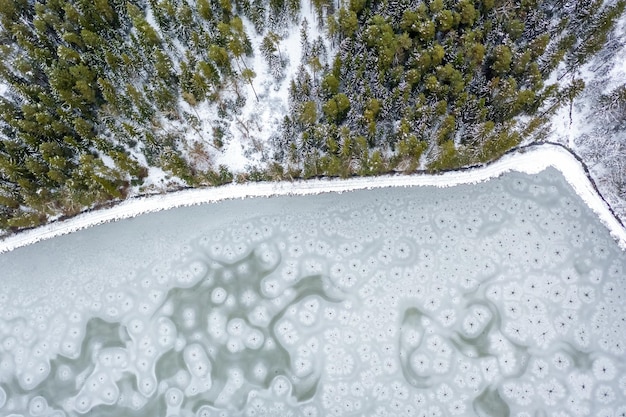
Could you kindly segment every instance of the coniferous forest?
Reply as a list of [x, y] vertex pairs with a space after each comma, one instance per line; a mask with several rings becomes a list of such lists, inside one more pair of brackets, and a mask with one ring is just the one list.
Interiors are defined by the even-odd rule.
[[[626, 0], [316, 0], [306, 5], [311, 14], [303, 17], [301, 0], [0, 0], [0, 232], [14, 231], [126, 198], [147, 179], [151, 168], [158, 168], [185, 186], [214, 186], [231, 182], [335, 176], [368, 175], [424, 169], [432, 172], [491, 161], [519, 144], [544, 139], [546, 122], [555, 110], [569, 103], [586, 88], [576, 71], [604, 47], [626, 6]], [[276, 129], [256, 145], [262, 158], [243, 172], [233, 172], [228, 166], [210, 161], [228, 145], [230, 121], [237, 121], [245, 104], [264, 100], [255, 86], [256, 77], [267, 77], [277, 86], [286, 85], [286, 111]], [[626, 109], [624, 87], [601, 99]], [[285, 40], [295, 31], [300, 38], [298, 57]], [[557, 68], [562, 68], [560, 79], [549, 79]], [[202, 105], [215, 113], [208, 122]], [[620, 110], [618, 124], [624, 125], [626, 113]], [[251, 128], [241, 122], [242, 133]]]

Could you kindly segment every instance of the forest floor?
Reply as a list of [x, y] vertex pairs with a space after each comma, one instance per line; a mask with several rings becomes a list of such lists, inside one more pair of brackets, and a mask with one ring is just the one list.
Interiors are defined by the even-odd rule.
[[591, 61], [584, 65], [575, 73], [566, 73], [563, 65], [555, 71], [548, 83], [556, 81], [566, 83], [575, 77], [585, 82], [585, 90], [568, 105], [561, 107], [550, 120], [552, 131], [547, 140], [565, 145], [581, 158], [585, 163], [602, 196], [606, 199], [622, 222], [626, 224], [626, 131], [615, 125], [616, 114], [601, 108], [599, 101], [603, 95], [607, 95], [622, 85], [626, 79], [626, 16], [623, 16], [616, 25], [615, 29], [604, 47]]

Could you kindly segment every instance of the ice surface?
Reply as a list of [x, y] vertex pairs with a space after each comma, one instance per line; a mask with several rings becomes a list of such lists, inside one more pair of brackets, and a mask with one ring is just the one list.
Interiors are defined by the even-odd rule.
[[535, 175], [510, 173], [484, 183], [441, 189], [430, 187], [390, 188], [311, 196], [246, 199], [171, 210], [102, 225], [0, 254], [0, 414], [45, 415], [133, 416], [292, 415], [298, 416], [447, 415], [509, 416], [560, 415], [622, 415], [626, 413], [625, 330], [626, 257], [596, 216], [575, 193], [559, 172], [551, 168]]

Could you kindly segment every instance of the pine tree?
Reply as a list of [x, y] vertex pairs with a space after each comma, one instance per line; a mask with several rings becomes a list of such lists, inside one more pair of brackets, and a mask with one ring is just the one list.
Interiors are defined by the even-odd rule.
[[313, 101], [308, 101], [303, 103], [302, 108], [300, 112], [299, 120], [304, 126], [308, 126], [314, 124], [317, 119], [317, 104]]
[[357, 15], [356, 11], [350, 9], [340, 8], [338, 12], [338, 22], [339, 32], [342, 39], [351, 38], [356, 32], [358, 28], [358, 22]]
[[478, 13], [474, 6], [473, 1], [469, 0], [462, 0], [458, 2], [456, 7], [459, 12], [460, 16], [460, 23], [465, 26], [471, 27], [474, 23], [478, 17]]
[[210, 21], [213, 19], [213, 14], [211, 6], [209, 0], [198, 0], [197, 3], [197, 7], [199, 15], [204, 19]]
[[499, 45], [494, 49], [491, 68], [497, 75], [503, 75], [507, 73], [510, 69], [512, 61], [513, 56], [511, 50], [508, 46], [504, 45]]
[[249, 83], [257, 101], [258, 103], [259, 99], [259, 98], [254, 88], [252, 81], [256, 76], [256, 73], [252, 70], [248, 68], [246, 68], [242, 70], [242, 77]]

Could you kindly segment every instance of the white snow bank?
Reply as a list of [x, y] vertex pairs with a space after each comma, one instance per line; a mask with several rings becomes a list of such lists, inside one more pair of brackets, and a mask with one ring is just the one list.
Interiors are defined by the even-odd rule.
[[392, 187], [428, 186], [445, 187], [482, 182], [511, 171], [515, 171], [530, 174], [536, 174], [551, 166], [560, 171], [584, 202], [599, 216], [621, 248], [626, 251], [626, 230], [614, 216], [607, 204], [596, 191], [580, 162], [564, 148], [549, 144], [543, 144], [512, 153], [489, 165], [465, 170], [448, 172], [437, 175], [389, 175], [377, 177], [364, 177], [348, 179], [320, 179], [303, 181], [235, 184], [214, 188], [195, 189], [154, 196], [144, 197], [125, 201], [114, 207], [82, 214], [67, 220], [53, 223], [8, 237], [0, 242], [0, 253], [103, 223], [134, 217], [144, 213], [154, 212], [179, 207], [210, 203], [232, 199], [294, 195], [311, 195], [332, 192], [338, 193], [355, 190]]

